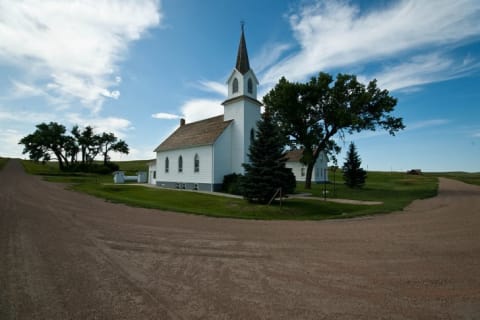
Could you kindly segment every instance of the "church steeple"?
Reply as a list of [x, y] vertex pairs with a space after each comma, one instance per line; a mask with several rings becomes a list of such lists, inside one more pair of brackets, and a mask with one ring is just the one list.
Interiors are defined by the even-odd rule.
[[241, 97], [243, 99], [250, 99], [254, 100], [256, 104], [261, 105], [261, 103], [257, 101], [257, 91], [258, 81], [253, 70], [250, 67], [245, 38], [244, 25], [242, 21], [240, 39], [238, 47], [236, 63], [229, 78], [227, 79], [228, 91], [227, 100], [223, 104], [230, 104], [233, 100]]
[[250, 67], [247, 50], [244, 32], [244, 25], [242, 21], [241, 28], [241, 34], [238, 48], [236, 64], [231, 73], [227, 81], [228, 91], [227, 99], [222, 104], [224, 107], [224, 121], [232, 121], [230, 126], [231, 150], [231, 156], [230, 160], [232, 171], [238, 173], [243, 173], [244, 169], [242, 165], [249, 162], [248, 154], [251, 138], [255, 133], [256, 123], [260, 120], [261, 116], [260, 110], [262, 103], [257, 100], [257, 88], [259, 84], [254, 72]]
[[241, 26], [241, 34], [240, 41], [238, 49], [236, 65], [236, 69], [243, 75], [248, 71], [250, 70], [250, 68], [247, 50], [245, 38], [244, 33], [244, 24], [242, 21]]

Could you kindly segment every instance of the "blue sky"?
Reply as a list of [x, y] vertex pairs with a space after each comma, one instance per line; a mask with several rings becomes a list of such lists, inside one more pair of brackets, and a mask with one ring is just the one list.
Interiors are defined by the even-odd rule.
[[[36, 123], [56, 121], [69, 127], [91, 125], [100, 131], [111, 131], [126, 141], [131, 149], [130, 155], [116, 155], [114, 160], [154, 159], [153, 149], [178, 126], [181, 116], [189, 122], [223, 113], [221, 103], [226, 97], [226, 80], [234, 66], [240, 33], [240, 21], [244, 19], [247, 45], [251, 64], [260, 82], [259, 99], [272, 88], [282, 75], [292, 81], [305, 81], [320, 72], [356, 74], [364, 83], [376, 77], [380, 87], [399, 99], [395, 114], [403, 118], [407, 128], [393, 137], [381, 131], [354, 134], [339, 142], [345, 149], [351, 140], [356, 143], [365, 168], [372, 170], [405, 170], [416, 167], [426, 171], [480, 171], [480, 0], [355, 1], [227, 1], [221, 0], [101, 1], [0, 0], [0, 156], [21, 157], [22, 147], [17, 144], [22, 137], [34, 131]], [[345, 156], [342, 152], [338, 157], [340, 166]]]

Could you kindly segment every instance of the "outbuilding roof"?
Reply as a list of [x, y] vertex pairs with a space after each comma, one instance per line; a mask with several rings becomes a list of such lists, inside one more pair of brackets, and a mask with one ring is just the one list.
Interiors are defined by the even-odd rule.
[[303, 149], [296, 149], [288, 151], [285, 155], [285, 159], [286, 158], [288, 162], [299, 162], [303, 155]]
[[[287, 151], [285, 155], [285, 157], [287, 160], [287, 162], [300, 162], [301, 158], [302, 158], [304, 149], [302, 148], [298, 149], [296, 149]], [[320, 155], [326, 156], [326, 154], [322, 152], [321, 151]], [[328, 161], [328, 156], [327, 159]]]
[[206, 145], [212, 145], [233, 120], [224, 121], [223, 115], [218, 116], [191, 123], [180, 125], [180, 127], [158, 146], [154, 151], [155, 152], [171, 150]]

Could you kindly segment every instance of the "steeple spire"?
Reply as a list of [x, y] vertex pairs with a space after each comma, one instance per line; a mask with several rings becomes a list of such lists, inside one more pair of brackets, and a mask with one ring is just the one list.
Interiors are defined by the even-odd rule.
[[241, 25], [241, 34], [240, 41], [238, 49], [236, 65], [236, 68], [242, 75], [246, 73], [250, 68], [248, 56], [245, 39], [244, 34], [244, 23], [242, 20]]

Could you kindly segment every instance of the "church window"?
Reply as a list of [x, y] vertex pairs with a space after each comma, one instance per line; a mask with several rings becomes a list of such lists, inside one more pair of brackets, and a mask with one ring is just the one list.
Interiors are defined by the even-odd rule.
[[168, 173], [169, 171], [169, 159], [167, 156], [165, 159], [165, 172]]
[[302, 167], [301, 170], [301, 175], [302, 177], [305, 176], [305, 167]]
[[232, 86], [232, 93], [234, 93], [238, 92], [239, 88], [238, 87], [238, 79], [236, 78], [234, 78]]
[[252, 128], [250, 132], [250, 142], [252, 143], [254, 140], [255, 136], [255, 132], [253, 128]]
[[178, 159], [178, 172], [183, 172], [183, 157], [180, 155]]
[[251, 78], [249, 78], [247, 83], [247, 87], [248, 93], [252, 94], [253, 92], [253, 83]]
[[199, 158], [198, 154], [195, 154], [194, 161], [194, 172], [199, 172], [200, 164]]

